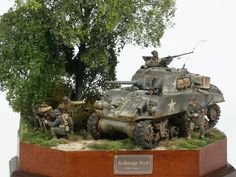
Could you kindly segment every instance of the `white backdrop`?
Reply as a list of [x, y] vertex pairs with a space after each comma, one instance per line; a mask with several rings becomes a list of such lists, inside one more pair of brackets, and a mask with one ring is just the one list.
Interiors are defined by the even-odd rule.
[[[220, 104], [222, 112], [220, 121], [216, 126], [226, 133], [228, 140], [228, 161], [236, 168], [236, 121], [234, 120], [236, 115], [235, 109], [236, 97], [236, 81], [233, 73], [236, 68], [236, 59], [235, 55], [236, 47], [235, 43], [236, 39], [236, 20], [235, 22], [236, 13], [235, 9], [236, 5], [236, 0], [177, 0], [177, 8], [176, 15], [174, 19], [175, 25], [173, 28], [167, 30], [161, 41], [161, 48], [144, 48], [127, 45], [124, 49], [119, 57], [119, 63], [117, 67], [117, 80], [130, 80], [135, 71], [144, 63], [142, 59], [142, 55], [150, 55], [150, 52], [155, 49], [158, 50], [160, 57], [179, 54], [191, 51], [196, 44], [203, 39], [207, 41], [199, 44], [194, 53], [190, 57], [186, 65], [189, 71], [203, 75], [210, 76], [212, 83], [220, 88], [224, 94], [226, 102]], [[0, 177], [8, 177], [8, 162], [10, 158], [16, 154], [17, 146], [16, 142], [19, 118], [19, 114], [13, 113], [5, 98], [5, 93], [0, 93], [0, 114], [1, 120], [0, 136], [1, 140], [0, 161]], [[14, 1], [0, 0], [0, 14], [5, 13]], [[174, 61], [170, 66], [177, 67], [182, 67], [188, 57], [184, 57], [180, 60]]]

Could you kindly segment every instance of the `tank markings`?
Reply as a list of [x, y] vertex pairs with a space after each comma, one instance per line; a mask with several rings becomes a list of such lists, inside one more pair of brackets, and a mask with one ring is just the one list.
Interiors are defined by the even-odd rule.
[[176, 102], [174, 100], [173, 102], [173, 97], [168, 105], [169, 107], [169, 112], [174, 112], [175, 110], [175, 106]]

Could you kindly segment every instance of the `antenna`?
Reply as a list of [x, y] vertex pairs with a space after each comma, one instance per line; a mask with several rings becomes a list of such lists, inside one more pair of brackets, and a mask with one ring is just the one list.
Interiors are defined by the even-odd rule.
[[[193, 47], [192, 52], [194, 52], [198, 45], [202, 43], [203, 42], [207, 42], [207, 40], [202, 40], [200, 41]], [[185, 68], [186, 65], [191, 55], [192, 54], [188, 55], [188, 56], [182, 68]]]

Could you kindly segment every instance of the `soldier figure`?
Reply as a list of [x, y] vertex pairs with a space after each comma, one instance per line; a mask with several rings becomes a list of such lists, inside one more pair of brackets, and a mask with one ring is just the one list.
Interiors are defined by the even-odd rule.
[[86, 103], [85, 100], [85, 99], [81, 101], [71, 101], [70, 98], [69, 98], [66, 96], [64, 96], [63, 99], [63, 103], [59, 104], [58, 109], [62, 111], [62, 112], [66, 112], [69, 113], [69, 109], [73, 106], [84, 104]]
[[56, 109], [55, 108], [54, 113], [56, 117], [56, 118], [53, 122], [45, 119], [42, 120], [46, 123], [44, 124], [47, 124], [50, 128], [51, 126], [51, 135], [55, 138], [66, 138], [67, 140], [68, 136], [68, 135], [71, 131], [70, 126], [70, 122], [62, 116], [59, 110], [60, 109]]
[[36, 129], [40, 128], [42, 131], [47, 130], [47, 129], [43, 121], [41, 120], [44, 119], [48, 120], [53, 118], [54, 116], [53, 112], [52, 107], [47, 104], [48, 103], [43, 102], [42, 104], [38, 105], [37, 105], [33, 108], [33, 112], [35, 116], [35, 129]]
[[192, 131], [193, 133], [194, 129], [199, 128], [200, 133], [200, 137], [198, 138], [203, 139], [204, 137], [204, 120], [206, 112], [205, 108], [201, 107], [197, 102], [196, 104], [196, 100], [197, 99], [193, 98], [189, 100], [189, 105], [186, 112], [186, 123], [187, 135], [187, 139], [191, 139]]
[[155, 50], [150, 53], [153, 55], [150, 59], [146, 61], [146, 65], [159, 65], [159, 64], [161, 60], [159, 59], [158, 52]]
[[63, 103], [59, 104], [58, 108], [61, 112], [62, 113], [62, 117], [70, 122], [70, 129], [73, 134], [73, 128], [72, 111], [70, 109], [74, 106], [83, 104], [87, 103], [85, 101], [85, 99], [81, 101], [72, 101], [66, 96], [64, 96], [63, 99]]

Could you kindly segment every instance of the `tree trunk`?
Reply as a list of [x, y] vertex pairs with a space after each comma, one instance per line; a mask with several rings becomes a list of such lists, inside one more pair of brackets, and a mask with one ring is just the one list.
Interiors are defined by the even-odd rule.
[[85, 44], [84, 43], [80, 45], [78, 55], [77, 53], [76, 59], [77, 57], [76, 62], [75, 79], [75, 95], [76, 99], [81, 99], [82, 97], [83, 90], [83, 86], [85, 81], [86, 76], [85, 75], [86, 66], [81, 60], [81, 58], [82, 54], [86, 52]]

